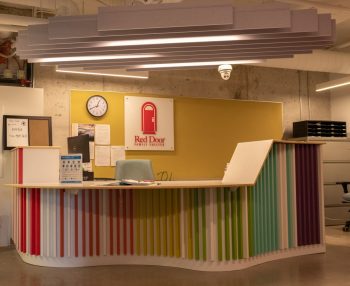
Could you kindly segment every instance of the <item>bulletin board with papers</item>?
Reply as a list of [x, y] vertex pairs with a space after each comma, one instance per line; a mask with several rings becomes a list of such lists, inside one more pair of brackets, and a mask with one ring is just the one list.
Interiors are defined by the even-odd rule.
[[52, 126], [51, 117], [33, 116], [25, 116], [7, 115], [3, 115], [3, 150], [10, 150], [16, 147], [25, 146], [52, 146]]

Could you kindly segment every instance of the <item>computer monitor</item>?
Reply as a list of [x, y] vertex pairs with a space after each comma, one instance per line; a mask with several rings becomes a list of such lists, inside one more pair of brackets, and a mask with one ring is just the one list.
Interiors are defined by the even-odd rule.
[[87, 163], [90, 162], [89, 142], [89, 134], [84, 134], [86, 135], [82, 135], [70, 137], [67, 138], [68, 152], [69, 153], [78, 153], [82, 154], [82, 159], [83, 163]]

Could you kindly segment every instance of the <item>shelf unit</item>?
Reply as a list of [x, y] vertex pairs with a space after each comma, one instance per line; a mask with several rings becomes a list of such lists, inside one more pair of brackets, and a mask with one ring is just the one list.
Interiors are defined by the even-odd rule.
[[346, 128], [346, 122], [340, 121], [336, 121], [308, 120], [306, 121], [293, 122], [293, 137], [307, 137], [311, 136], [316, 137], [347, 137]]

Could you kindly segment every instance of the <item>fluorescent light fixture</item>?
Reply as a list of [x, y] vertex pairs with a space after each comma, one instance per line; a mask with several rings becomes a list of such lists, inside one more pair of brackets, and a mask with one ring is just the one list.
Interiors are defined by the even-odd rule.
[[196, 67], [211, 66], [215, 66], [225, 64], [245, 64], [260, 63], [263, 61], [261, 60], [238, 60], [234, 61], [216, 61], [196, 62], [169, 63], [153, 64], [149, 64], [139, 65], [133, 68], [138, 69], [149, 69], [166, 68], [170, 68], [191, 67]]
[[348, 85], [350, 85], [350, 76], [346, 76], [348, 77], [345, 77], [329, 81], [322, 83], [316, 85], [316, 92], [319, 92], [331, 89]]
[[148, 58], [159, 57], [159, 55], [155, 54], [135, 54], [133, 55], [109, 55], [91, 56], [87, 56], [65, 57], [43, 58], [36, 58], [28, 59], [29, 62], [34, 63], [47, 63], [62, 62], [83, 61], [91, 61], [106, 60], [125, 59], [129, 59]]
[[247, 35], [223, 35], [221, 36], [208, 36], [188, 37], [168, 38], [150, 39], [128, 40], [116, 41], [112, 41], [104, 42], [97, 46], [102, 47], [126, 46], [152, 45], [169, 44], [183, 44], [190, 43], [223, 42], [243, 40], [248, 40], [253, 38]]
[[148, 72], [141, 72], [143, 71], [137, 72], [130, 72], [123, 70], [118, 69], [112, 70], [114, 69], [106, 70], [97, 70], [92, 72], [90, 71], [85, 71], [80, 68], [76, 68], [78, 69], [56, 69], [56, 72], [67, 73], [77, 74], [90, 75], [111, 76], [110, 77], [130, 78], [139, 79], [148, 79]]

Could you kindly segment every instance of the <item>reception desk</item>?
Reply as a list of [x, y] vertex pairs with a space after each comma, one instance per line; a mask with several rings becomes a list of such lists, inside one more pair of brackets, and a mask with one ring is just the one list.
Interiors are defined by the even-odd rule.
[[[242, 175], [235, 179], [236, 174], [226, 174], [223, 181], [182, 181], [160, 182], [151, 186], [108, 186], [100, 182], [87, 182], [83, 184], [32, 184], [18, 183], [10, 185], [14, 187], [13, 206], [13, 230], [12, 237], [19, 254], [24, 261], [35, 265], [59, 267], [123, 264], [160, 265], [207, 271], [224, 271], [241, 269], [272, 260], [314, 253], [325, 252], [323, 201], [320, 144], [295, 143], [268, 140], [254, 142], [255, 146], [243, 143], [237, 147], [227, 172], [232, 172], [241, 166]], [[243, 155], [247, 147], [252, 149], [250, 154]], [[253, 154], [257, 162], [246, 159]]]

